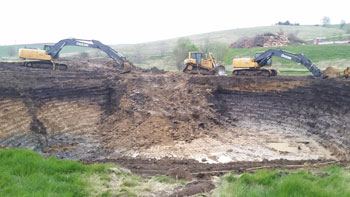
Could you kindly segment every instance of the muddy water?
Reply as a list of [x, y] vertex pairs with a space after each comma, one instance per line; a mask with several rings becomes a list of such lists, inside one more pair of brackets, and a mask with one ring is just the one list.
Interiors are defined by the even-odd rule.
[[[131, 150], [127, 150], [123, 152], [123, 155], [133, 157], [153, 158], [158, 159], [166, 157], [181, 159], [193, 159], [203, 163], [224, 163], [242, 161], [257, 161], [283, 159], [290, 160], [309, 160], [326, 159], [324, 160], [336, 159], [330, 150], [328, 150], [313, 139], [307, 136], [297, 135], [288, 135], [281, 133], [270, 131], [250, 131], [246, 129], [231, 129], [224, 132], [222, 131], [216, 131], [219, 136], [215, 139], [207, 137], [196, 139], [189, 143], [183, 142], [178, 142], [171, 145], [156, 145], [149, 148], [135, 151]], [[110, 155], [112, 159], [114, 154]], [[119, 151], [116, 155], [120, 155]]]

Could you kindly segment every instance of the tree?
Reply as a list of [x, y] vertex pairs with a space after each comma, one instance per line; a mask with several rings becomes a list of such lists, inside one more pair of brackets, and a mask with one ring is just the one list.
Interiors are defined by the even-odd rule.
[[350, 25], [345, 25], [345, 32], [346, 34], [350, 34]]
[[184, 66], [183, 61], [185, 60], [187, 56], [189, 51], [198, 51], [198, 47], [189, 40], [191, 39], [185, 38], [180, 38], [177, 42], [175, 47], [173, 48], [173, 52], [175, 59], [176, 63], [176, 67], [180, 70], [182, 70]]
[[204, 53], [212, 52], [211, 51], [211, 44], [209, 36], [207, 37], [203, 40], [203, 42], [200, 46], [201, 51]]
[[346, 21], [345, 20], [341, 20], [340, 25], [340, 29], [344, 29], [345, 25], [346, 25]]
[[322, 22], [323, 26], [326, 26], [330, 24], [330, 17], [326, 16], [325, 15], [322, 19]]
[[212, 48], [213, 46], [213, 50], [212, 50], [217, 60], [217, 61], [222, 62], [224, 62], [224, 58], [227, 53], [229, 49], [229, 48], [226, 44], [219, 42], [215, 42], [214, 44], [213, 42]]
[[11, 57], [15, 56], [16, 54], [16, 50], [14, 46], [8, 46], [8, 56]]

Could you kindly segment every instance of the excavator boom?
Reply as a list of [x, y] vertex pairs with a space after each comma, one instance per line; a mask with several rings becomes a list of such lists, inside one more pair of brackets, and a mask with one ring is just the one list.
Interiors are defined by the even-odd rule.
[[303, 54], [298, 54], [282, 50], [270, 49], [261, 54], [253, 60], [258, 63], [259, 66], [263, 66], [267, 64], [267, 63], [273, 56], [278, 57], [292, 61], [299, 63], [303, 65], [316, 77], [322, 77], [323, 75], [321, 70], [308, 58]]

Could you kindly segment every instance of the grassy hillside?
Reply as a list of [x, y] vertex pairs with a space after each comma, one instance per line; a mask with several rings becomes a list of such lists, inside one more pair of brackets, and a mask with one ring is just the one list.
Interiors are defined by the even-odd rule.
[[[226, 43], [228, 47], [229, 44], [244, 36], [254, 36], [258, 34], [267, 33], [267, 32], [276, 33], [282, 30], [286, 33], [293, 33], [299, 37], [304, 40], [308, 40], [312, 39], [316, 37], [332, 37], [341, 35], [345, 33], [345, 29], [341, 29], [336, 25], [328, 27], [316, 26], [270, 26], [246, 28], [233, 29], [188, 36], [187, 37], [191, 39], [191, 41], [197, 45], [203, 44], [208, 39], [212, 42], [219, 42]], [[134, 44], [114, 45], [110, 45], [116, 49], [120, 52], [128, 56], [132, 56], [136, 54], [140, 54], [147, 58], [150, 56], [169, 55], [171, 52], [178, 38], [171, 39], [146, 43]], [[63, 57], [65, 53], [71, 53], [68, 55], [76, 55], [82, 51], [88, 51], [92, 49], [81, 47], [65, 47], [62, 51]], [[7, 57], [8, 53], [9, 47], [14, 47], [16, 52], [16, 57], [19, 48], [22, 48], [26, 45], [17, 45], [13, 46], [0, 46], [0, 57]], [[27, 47], [38, 48], [42, 48], [44, 44], [38, 44], [32, 45], [28, 44]], [[95, 53], [90, 55], [96, 55]]]
[[[197, 45], [201, 45], [208, 39], [212, 42], [219, 42], [226, 43], [228, 47], [232, 42], [234, 42], [241, 37], [248, 36], [248, 37], [270, 32], [271, 33], [276, 33], [282, 30], [287, 34], [292, 33], [304, 40], [308, 40], [312, 39], [316, 37], [329, 37], [338, 36], [344, 34], [346, 30], [342, 29], [329, 27], [315, 26], [265, 26], [263, 27], [243, 28], [220, 31], [188, 36], [187, 37], [191, 39], [191, 41]], [[128, 55], [132, 55], [135, 50], [140, 52], [146, 56], [160, 55], [162, 50], [164, 53], [169, 54], [174, 46], [178, 38], [172, 39], [139, 44], [133, 45], [114, 45], [113, 47]]]
[[[271, 26], [247, 28], [235, 29], [213, 32], [202, 34], [187, 36], [197, 47], [207, 42], [213, 43], [218, 42], [224, 43], [227, 47], [231, 43], [244, 36], [255, 36], [255, 35], [269, 32], [274, 33], [283, 31], [287, 34], [292, 33], [304, 40], [310, 40], [316, 37], [323, 37], [331, 39], [346, 38], [350, 36], [346, 34], [347, 28], [341, 29], [339, 25], [331, 25], [326, 27], [318, 26]], [[149, 68], [154, 66], [165, 70], [176, 71], [175, 63], [172, 51], [178, 39], [173, 39], [130, 45], [112, 45], [112, 47], [123, 54], [136, 65], [143, 68]], [[306, 46], [295, 46], [281, 47], [282, 49], [297, 53], [303, 53], [308, 57], [322, 69], [328, 66], [338, 66], [342, 69], [350, 65], [349, 46], [315, 46], [310, 45]], [[254, 48], [250, 49], [229, 49], [224, 59], [224, 63], [228, 71], [232, 71], [232, 58], [238, 57], [253, 56], [255, 52], [267, 50], [269, 48]], [[281, 71], [282, 74], [291, 74], [296, 72], [300, 74], [308, 74], [307, 70], [303, 67], [295, 63], [277, 58], [273, 59], [273, 66]], [[59, 55], [62, 57], [78, 57], [82, 51], [87, 52], [90, 57], [106, 57], [106, 54], [99, 50], [81, 47], [66, 46]], [[9, 51], [14, 49], [15, 53], [12, 58], [18, 57], [18, 49], [24, 47], [24, 45], [17, 45], [15, 46], [0, 46], [0, 57], [8, 57]], [[44, 45], [37, 44], [33, 45], [27, 45], [27, 47], [34, 48], [42, 48]], [[346, 27], [350, 25], [348, 23]]]

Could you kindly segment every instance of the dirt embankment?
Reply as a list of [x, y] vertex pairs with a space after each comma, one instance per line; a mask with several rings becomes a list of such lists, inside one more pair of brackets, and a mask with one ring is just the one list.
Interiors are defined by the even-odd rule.
[[270, 78], [258, 77], [254, 78], [227, 76], [222, 77], [212, 76], [190, 76], [179, 73], [165, 73], [153, 70], [147, 72], [137, 69], [125, 74], [115, 72], [108, 62], [88, 61], [74, 64], [69, 70], [59, 72], [24, 68], [7, 65], [0, 65], [0, 145], [6, 147], [16, 147], [29, 148], [48, 155], [52, 154], [62, 158], [101, 161], [108, 159], [118, 161], [132, 161], [125, 157], [135, 157], [140, 160], [150, 158], [157, 159], [171, 157], [176, 160], [187, 162], [213, 163], [245, 162], [283, 159], [290, 160], [311, 160], [348, 159], [349, 155], [350, 93], [350, 81], [338, 79], [314, 79], [306, 77], [278, 77]]

